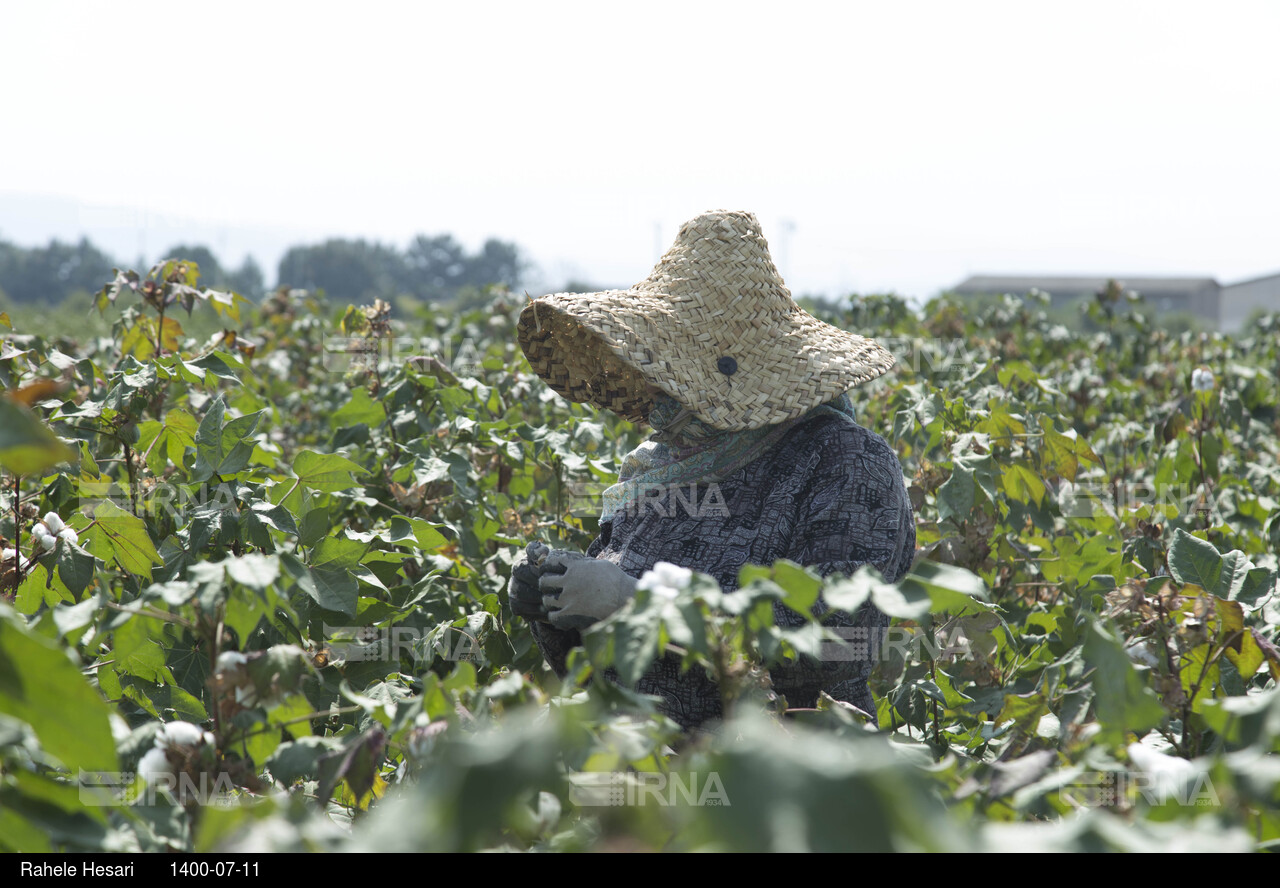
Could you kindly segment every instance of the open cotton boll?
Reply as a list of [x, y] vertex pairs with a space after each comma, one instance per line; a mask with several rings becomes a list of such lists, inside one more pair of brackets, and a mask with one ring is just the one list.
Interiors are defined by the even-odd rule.
[[64, 528], [57, 533], [57, 538], [62, 539], [73, 545], [78, 545], [78, 533], [69, 526]]
[[248, 662], [248, 658], [245, 654], [235, 651], [224, 651], [218, 657], [216, 662], [215, 671], [222, 671], [234, 669]]
[[44, 515], [42, 522], [48, 529], [49, 533], [55, 535], [65, 526], [61, 518], [55, 512], [49, 512]]
[[172, 776], [174, 772], [171, 764], [164, 749], [159, 747], [154, 747], [146, 752], [139, 761], [137, 771], [148, 783], [154, 783], [158, 780]]
[[41, 524], [37, 524], [33, 529], [33, 535], [38, 546], [44, 550], [51, 551], [55, 549], [56, 545], [56, 538]]
[[637, 583], [637, 588], [646, 590], [657, 597], [672, 598], [677, 597], [679, 591], [688, 588], [692, 581], [692, 571], [668, 562], [659, 561], [652, 568], [644, 573]]
[[211, 733], [204, 731], [194, 724], [181, 721], [175, 721], [164, 725], [156, 737], [156, 748], [164, 748], [178, 746], [196, 747], [205, 744], [212, 744], [214, 739]]

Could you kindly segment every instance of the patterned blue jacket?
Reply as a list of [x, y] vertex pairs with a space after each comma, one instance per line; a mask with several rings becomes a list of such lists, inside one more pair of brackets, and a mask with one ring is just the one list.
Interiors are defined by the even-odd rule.
[[[650, 501], [605, 523], [586, 554], [616, 563], [630, 576], [638, 577], [661, 560], [714, 576], [726, 592], [736, 589], [740, 567], [747, 563], [767, 565], [784, 558], [813, 568], [822, 575], [851, 573], [864, 564], [874, 565], [891, 582], [908, 572], [916, 554], [914, 518], [897, 455], [878, 434], [828, 414], [798, 423], [773, 449], [719, 483]], [[820, 599], [814, 613], [824, 614], [827, 626], [863, 627], [868, 641], [866, 657], [799, 663], [771, 669], [773, 685], [792, 707], [814, 707], [820, 690], [874, 714], [875, 706], [866, 684], [890, 619], [868, 603], [855, 615], [830, 610]], [[663, 712], [687, 729], [721, 716], [721, 696], [711, 679], [697, 668], [681, 675], [678, 658], [670, 655], [654, 664], [637, 685], [638, 691], [663, 697]], [[530, 622], [544, 658], [563, 677], [567, 652], [582, 641], [577, 630], [559, 630], [546, 623]], [[799, 626], [803, 617], [777, 602], [774, 614], [779, 625]]]

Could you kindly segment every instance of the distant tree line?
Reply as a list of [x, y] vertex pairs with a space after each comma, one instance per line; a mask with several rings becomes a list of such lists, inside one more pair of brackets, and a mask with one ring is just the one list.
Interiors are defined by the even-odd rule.
[[409, 294], [430, 301], [450, 300], [466, 288], [480, 288], [494, 284], [517, 287], [527, 265], [514, 244], [490, 239], [476, 253], [470, 253], [450, 235], [430, 236], [418, 235], [405, 250], [363, 240], [333, 239], [317, 245], [293, 247], [281, 259], [278, 276], [279, 283], [311, 289], [323, 289], [328, 295], [346, 301], [365, 300], [389, 294]]
[[[406, 294], [430, 301], [452, 300], [464, 291], [495, 284], [517, 287], [528, 266], [515, 244], [490, 238], [477, 252], [470, 252], [450, 235], [418, 236], [404, 249], [363, 240], [333, 239], [315, 245], [291, 247], [278, 265], [277, 285], [323, 290], [330, 299], [349, 302]], [[0, 292], [16, 303], [58, 304], [74, 292], [95, 292], [112, 278], [112, 269], [125, 266], [82, 237], [77, 245], [54, 240], [45, 247], [25, 248], [0, 239]], [[255, 300], [267, 289], [263, 271], [251, 255], [236, 269], [224, 268], [209, 247], [179, 243], [165, 252], [162, 257], [191, 259], [199, 265], [203, 286], [232, 290]]]
[[83, 237], [77, 245], [54, 240], [46, 247], [25, 248], [0, 240], [0, 290], [16, 303], [54, 303], [77, 291], [94, 292], [110, 280], [113, 260]]

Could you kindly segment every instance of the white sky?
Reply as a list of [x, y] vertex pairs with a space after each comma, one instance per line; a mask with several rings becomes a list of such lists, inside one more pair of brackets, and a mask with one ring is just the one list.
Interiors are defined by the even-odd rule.
[[516, 241], [540, 268], [539, 285], [555, 288], [571, 275], [603, 285], [629, 285], [644, 277], [685, 220], [710, 207], [750, 209], [760, 217], [781, 270], [797, 294], [884, 290], [927, 296], [973, 272], [1207, 274], [1225, 282], [1280, 270], [1280, 2], [887, 2], [512, 2], [63, 2], [7, 3], [0, 15], [0, 236], [29, 245], [83, 234], [126, 261], [188, 239], [205, 242], [229, 265], [252, 251], [272, 278], [283, 247], [329, 236], [366, 237], [404, 245], [414, 233], [453, 233], [472, 248], [489, 236]]

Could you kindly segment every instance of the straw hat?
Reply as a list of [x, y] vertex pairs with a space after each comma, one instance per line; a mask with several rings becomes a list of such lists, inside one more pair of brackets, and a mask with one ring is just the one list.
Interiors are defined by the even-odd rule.
[[658, 391], [663, 390], [712, 426], [727, 430], [753, 429], [794, 418], [887, 371], [895, 363], [891, 354], [876, 342], [819, 321], [796, 304], [772, 261], [755, 215], [739, 211], [710, 211], [684, 224], [675, 242], [646, 279], [629, 289], [583, 294], [554, 293], [529, 302], [520, 315], [517, 337], [533, 369], [552, 389], [572, 401], [592, 403], [634, 421], [646, 420]]

